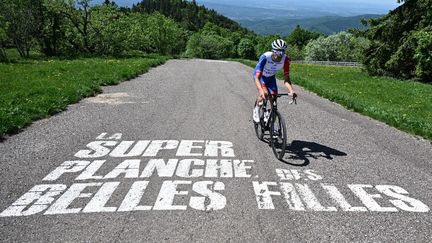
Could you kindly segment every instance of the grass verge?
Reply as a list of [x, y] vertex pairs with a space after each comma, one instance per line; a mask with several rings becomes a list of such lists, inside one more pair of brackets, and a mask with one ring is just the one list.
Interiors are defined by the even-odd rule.
[[130, 79], [148, 71], [149, 68], [159, 65], [165, 62], [169, 58], [164, 56], [152, 55], [128, 58], [89, 58], [69, 60], [61, 60], [57, 59], [51, 60], [24, 59], [13, 63], [0, 63], [0, 139], [6, 134], [16, 133], [25, 126], [35, 120], [47, 117], [63, 110], [70, 104], [75, 103], [85, 97], [92, 96], [101, 91], [101, 86], [117, 84], [122, 81]]
[[[384, 77], [376, 77], [370, 76], [359, 68], [297, 64], [293, 64], [291, 74], [293, 83], [301, 86], [321, 96], [338, 103], [352, 110], [366, 115], [386, 123], [399, 129], [425, 138], [432, 142], [432, 85], [425, 84], [411, 81], [405, 81]], [[255, 68], [256, 61], [236, 59], [234, 60]], [[278, 73], [278, 78], [283, 79], [282, 74]]]

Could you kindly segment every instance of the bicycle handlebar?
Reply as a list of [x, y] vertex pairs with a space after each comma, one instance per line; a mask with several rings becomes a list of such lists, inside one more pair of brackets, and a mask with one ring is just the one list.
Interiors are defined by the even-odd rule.
[[[289, 103], [290, 105], [295, 104], [297, 105], [297, 97], [293, 97], [291, 101]], [[277, 94], [276, 96], [278, 97], [287, 96], [292, 96], [289, 94]]]
[[[289, 102], [290, 105], [295, 104], [297, 104], [297, 99], [298, 98], [294, 97], [293, 96], [292, 101]], [[274, 96], [278, 97], [287, 96], [291, 96], [291, 95], [287, 93], [283, 93], [281, 94], [277, 94]], [[268, 94], [265, 94], [267, 100], [269, 98]]]

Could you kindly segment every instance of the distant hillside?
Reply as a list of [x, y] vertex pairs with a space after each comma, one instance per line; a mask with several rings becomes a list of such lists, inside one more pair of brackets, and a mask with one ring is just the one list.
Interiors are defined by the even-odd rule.
[[[257, 0], [195, 0], [200, 4], [204, 4], [206, 7], [214, 9], [225, 16], [233, 19], [258, 18], [264, 19], [267, 18], [279, 17], [281, 11], [285, 11], [285, 17], [290, 17], [297, 16], [302, 18], [332, 16], [340, 16], [345, 17], [356, 16], [366, 14], [376, 14], [380, 15], [385, 14], [394, 9], [401, 4], [394, 0], [324, 0], [273, 0], [269, 1]], [[250, 9], [255, 9], [255, 11], [251, 13]], [[269, 10], [275, 11], [274, 13], [267, 11]]]
[[361, 24], [360, 20], [363, 19], [377, 18], [382, 15], [359, 15], [361, 16], [347, 17], [331, 16], [325, 17], [311, 18], [297, 19], [287, 18], [283, 19], [283, 18], [275, 20], [276, 19], [266, 20], [237, 20], [241, 25], [259, 34], [265, 35], [270, 34], [276, 34], [287, 35], [291, 33], [294, 28], [298, 25], [305, 29], [309, 30], [323, 33], [327, 35], [347, 30], [351, 28], [355, 28], [364, 29], [365, 27]]
[[199, 30], [208, 22], [210, 22], [224, 28], [237, 32], [248, 33], [249, 31], [241, 26], [240, 24], [220, 14], [212, 9], [208, 9], [204, 6], [198, 5], [195, 0], [190, 1], [186, 0], [144, 0], [136, 4], [133, 4], [132, 11], [136, 12], [147, 13], [159, 12], [164, 15], [173, 19], [186, 29], [194, 32]]

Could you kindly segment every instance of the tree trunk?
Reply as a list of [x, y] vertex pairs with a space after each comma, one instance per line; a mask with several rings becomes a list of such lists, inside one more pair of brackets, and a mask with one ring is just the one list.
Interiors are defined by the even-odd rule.
[[9, 61], [5, 50], [4, 48], [0, 48], [0, 62], [7, 62]]

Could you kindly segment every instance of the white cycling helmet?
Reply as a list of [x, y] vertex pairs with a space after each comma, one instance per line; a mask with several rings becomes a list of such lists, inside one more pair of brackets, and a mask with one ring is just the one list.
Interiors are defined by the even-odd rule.
[[287, 43], [283, 40], [282, 39], [278, 39], [278, 40], [273, 41], [272, 45], [272, 49], [278, 51], [285, 51], [287, 48]]

